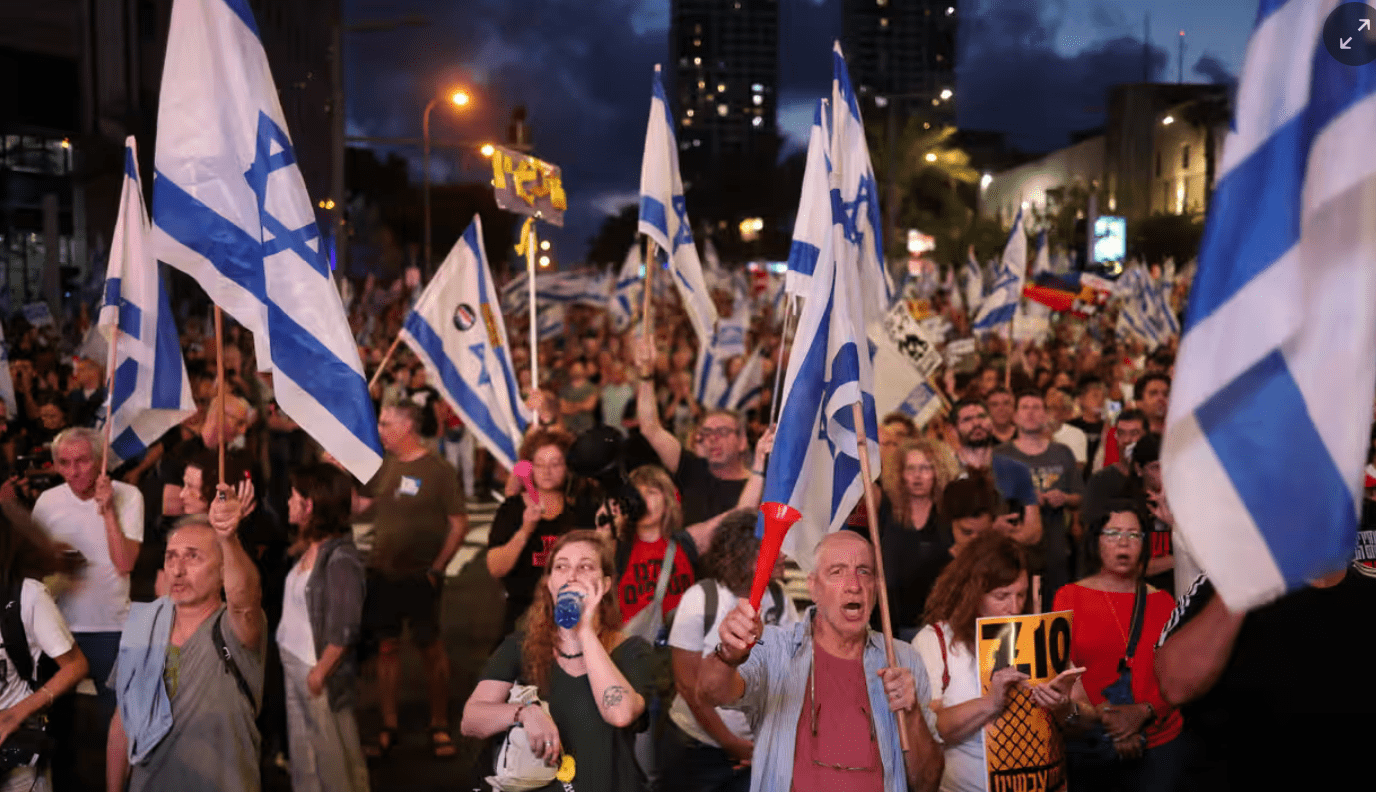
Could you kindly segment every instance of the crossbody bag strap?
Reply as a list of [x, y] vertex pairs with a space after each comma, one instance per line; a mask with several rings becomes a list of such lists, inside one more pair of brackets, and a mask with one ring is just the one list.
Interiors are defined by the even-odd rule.
[[257, 703], [252, 691], [227, 646], [222, 631], [222, 623], [225, 611], [221, 611], [217, 616], [212, 625], [212, 641], [216, 652], [221, 658], [225, 666], [226, 672], [232, 674], [239, 689], [255, 710], [257, 709]]
[[942, 658], [943, 667], [942, 672], [942, 685], [941, 692], [943, 696], [949, 686], [950, 678], [948, 656], [945, 636], [943, 631], [939, 624], [933, 623], [933, 628], [937, 637]]
[[1146, 584], [1145, 580], [1139, 578], [1135, 598], [1131, 624], [1124, 660], [1120, 664], [1120, 672], [1129, 668], [1142, 632], [1147, 597]]
[[703, 630], [703, 639], [707, 638], [716, 619], [716, 612], [718, 604], [718, 592], [715, 580], [705, 580], [698, 583], [704, 590]]
[[662, 563], [661, 569], [656, 584], [655, 595], [652, 606], [662, 613], [662, 603], [667, 591], [669, 581], [672, 575], [673, 567], [677, 549], [677, 543], [673, 538], [669, 538], [667, 548]]

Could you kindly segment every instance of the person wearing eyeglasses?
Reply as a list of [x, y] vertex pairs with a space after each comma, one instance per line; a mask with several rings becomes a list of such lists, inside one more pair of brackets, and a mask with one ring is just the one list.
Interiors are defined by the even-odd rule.
[[[1089, 561], [1099, 569], [1089, 576], [1056, 592], [1054, 609], [1074, 612], [1070, 651], [1072, 663], [1086, 667], [1076, 697], [1056, 715], [1064, 725], [1088, 725], [1092, 730], [1068, 743], [1070, 782], [1078, 789], [1175, 790], [1183, 765], [1182, 716], [1162, 695], [1155, 667], [1155, 647], [1175, 604], [1171, 595], [1144, 583], [1144, 576], [1152, 551], [1143, 527], [1150, 520], [1139, 500], [1113, 500], [1106, 513], [1088, 527], [1088, 547], [1098, 549]], [[1144, 597], [1140, 627], [1135, 628], [1137, 597]]]
[[[868, 628], [877, 593], [874, 549], [867, 540], [854, 532], [842, 531], [826, 535], [816, 546], [807, 585], [815, 604], [798, 624], [788, 627], [765, 626], [747, 598], [740, 598], [718, 628], [720, 643], [699, 665], [697, 696], [705, 704], [743, 711], [757, 727], [749, 787], [755, 792], [811, 792], [853, 790], [933, 792], [941, 779], [944, 759], [932, 733], [928, 674], [913, 647], [897, 641], [892, 647], [897, 665], [889, 666], [883, 635]], [[910, 751], [901, 751], [897, 718], [902, 717], [906, 726]]]

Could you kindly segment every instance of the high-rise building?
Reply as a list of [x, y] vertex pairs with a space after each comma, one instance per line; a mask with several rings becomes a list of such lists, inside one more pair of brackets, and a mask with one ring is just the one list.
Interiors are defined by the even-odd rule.
[[671, 111], [676, 113], [681, 169], [686, 186], [708, 178], [742, 158], [772, 156], [777, 150], [776, 112], [778, 96], [778, 0], [671, 0], [671, 54], [676, 59], [671, 70]]
[[941, 123], [954, 123], [956, 36], [959, 15], [956, 0], [843, 0], [843, 45], [852, 81], [861, 97], [879, 106], [892, 105], [903, 117], [918, 114]]

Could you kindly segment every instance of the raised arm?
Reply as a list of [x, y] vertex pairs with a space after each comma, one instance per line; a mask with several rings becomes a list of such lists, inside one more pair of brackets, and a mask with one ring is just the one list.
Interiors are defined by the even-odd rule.
[[136, 489], [131, 496], [133, 502], [121, 504], [115, 502], [112, 482], [108, 476], [103, 474], [97, 480], [94, 497], [98, 510], [103, 522], [108, 550], [111, 562], [120, 573], [127, 575], [133, 570], [139, 554], [140, 542], [127, 536], [122, 523], [132, 523], [141, 533], [143, 517], [142, 496]]
[[711, 706], [722, 706], [736, 703], [746, 693], [746, 682], [737, 669], [750, 657], [751, 648], [763, 632], [763, 623], [758, 614], [746, 598], [741, 598], [723, 620], [718, 630], [721, 643], [717, 650], [704, 657], [699, 667], [697, 691], [698, 698], [704, 703]]
[[632, 342], [639, 376], [636, 401], [638, 422], [641, 433], [654, 449], [664, 467], [672, 474], [677, 472], [683, 447], [678, 440], [661, 424], [654, 389], [653, 374], [655, 362], [654, 340], [637, 336]]
[[225, 596], [230, 625], [240, 643], [254, 651], [261, 645], [265, 627], [265, 618], [262, 608], [262, 593], [257, 568], [240, 543], [237, 530], [241, 518], [252, 510], [254, 490], [251, 480], [245, 479], [233, 490], [226, 484], [217, 485], [217, 498], [209, 506], [209, 521], [216, 534], [216, 541], [222, 555]]

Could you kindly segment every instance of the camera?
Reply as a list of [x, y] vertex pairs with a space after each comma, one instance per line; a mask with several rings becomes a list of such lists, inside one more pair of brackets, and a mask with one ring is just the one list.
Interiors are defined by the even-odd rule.
[[624, 439], [616, 429], [606, 426], [598, 426], [579, 435], [567, 453], [566, 460], [569, 469], [576, 474], [596, 481], [600, 488], [606, 508], [599, 513], [597, 527], [608, 525], [612, 520], [610, 507], [613, 503], [632, 525], [638, 522], [645, 514], [647, 506], [638, 490], [628, 479], [622, 450]]

